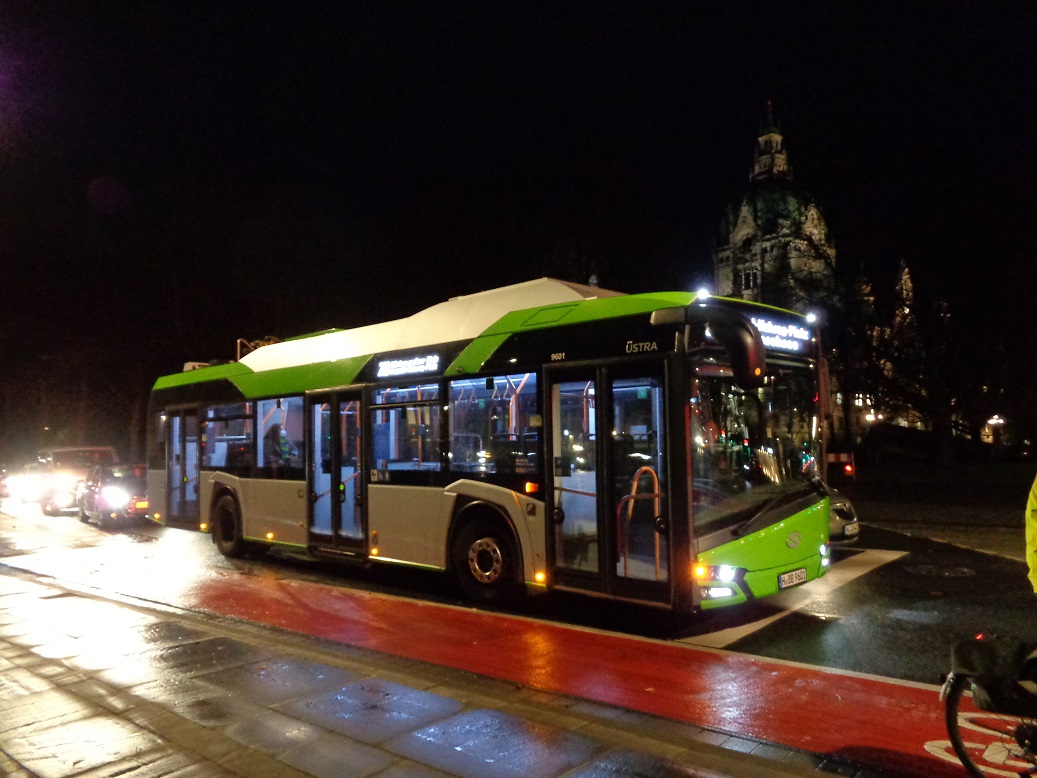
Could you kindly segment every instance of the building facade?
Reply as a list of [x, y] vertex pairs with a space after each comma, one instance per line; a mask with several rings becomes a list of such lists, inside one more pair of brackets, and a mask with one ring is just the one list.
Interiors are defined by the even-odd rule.
[[[781, 130], [770, 107], [757, 139], [747, 190], [740, 203], [729, 205], [722, 218], [714, 250], [714, 281], [717, 295], [740, 297], [805, 313], [814, 311], [830, 322], [834, 308], [851, 302], [838, 297], [835, 282], [836, 251], [829, 228], [816, 201], [795, 181]], [[838, 368], [846, 366], [850, 357], [829, 340], [829, 358], [826, 362], [829, 394], [826, 428], [830, 439], [850, 445], [859, 441], [865, 428], [882, 418], [876, 413], [870, 393], [848, 381]]]
[[800, 311], [815, 310], [831, 301], [834, 291], [835, 248], [822, 213], [811, 197], [795, 183], [781, 131], [769, 106], [767, 118], [757, 139], [755, 157], [750, 173], [748, 189], [741, 202], [726, 209], [718, 233], [714, 253], [714, 280], [717, 294], [744, 298]]

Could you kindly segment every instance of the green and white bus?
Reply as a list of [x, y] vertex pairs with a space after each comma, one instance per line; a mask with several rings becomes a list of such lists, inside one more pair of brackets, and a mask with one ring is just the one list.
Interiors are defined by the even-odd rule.
[[545, 278], [448, 300], [406, 318], [353, 329], [321, 332], [259, 347], [233, 363], [188, 366], [155, 382], [149, 408], [149, 497], [156, 522], [210, 531], [219, 551], [230, 557], [282, 547], [325, 559], [420, 566], [450, 572], [473, 600], [496, 603], [529, 591], [568, 590], [671, 609], [681, 613], [743, 603], [825, 575], [828, 565], [829, 501], [819, 481], [821, 447], [818, 337], [800, 314], [742, 301], [678, 292], [627, 295]]

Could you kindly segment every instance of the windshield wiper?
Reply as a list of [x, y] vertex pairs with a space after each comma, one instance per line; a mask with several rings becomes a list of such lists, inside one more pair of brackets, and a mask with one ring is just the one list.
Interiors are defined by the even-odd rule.
[[780, 506], [794, 502], [802, 498], [805, 491], [801, 489], [780, 494], [766, 501], [746, 519], [733, 528], [732, 534], [736, 536], [743, 536], [756, 530], [761, 518], [768, 516], [772, 511]]

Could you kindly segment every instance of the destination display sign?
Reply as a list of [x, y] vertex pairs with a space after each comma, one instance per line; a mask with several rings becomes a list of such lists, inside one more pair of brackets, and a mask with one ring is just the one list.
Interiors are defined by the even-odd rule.
[[387, 351], [373, 354], [356, 378], [360, 382], [369, 381], [378, 382], [406, 380], [412, 378], [420, 382], [424, 382], [435, 376], [440, 376], [454, 360], [463, 348], [468, 345], [468, 341], [446, 343], [422, 346], [398, 351]]
[[436, 354], [424, 355], [401, 359], [388, 359], [379, 361], [376, 375], [380, 378], [431, 373], [438, 372], [440, 364], [440, 356]]
[[808, 350], [808, 345], [812, 339], [811, 331], [794, 320], [782, 317], [755, 315], [751, 315], [751, 320], [760, 332], [765, 347], [772, 350], [793, 353], [802, 353]]

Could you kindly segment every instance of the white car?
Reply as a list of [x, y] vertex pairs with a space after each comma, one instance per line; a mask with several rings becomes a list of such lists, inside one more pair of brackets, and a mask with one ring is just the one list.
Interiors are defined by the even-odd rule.
[[859, 536], [860, 527], [857, 513], [848, 497], [835, 488], [825, 485], [830, 499], [830, 545], [835, 546], [849, 545], [856, 542]]

